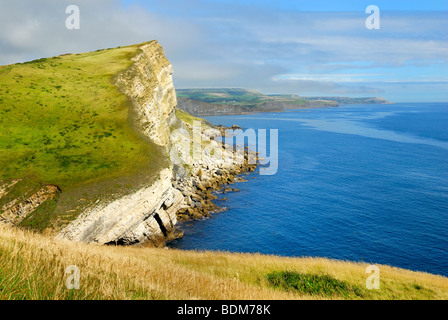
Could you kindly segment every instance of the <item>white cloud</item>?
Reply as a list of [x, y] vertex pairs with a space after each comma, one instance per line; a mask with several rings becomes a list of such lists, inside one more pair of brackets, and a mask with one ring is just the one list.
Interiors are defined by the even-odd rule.
[[65, 21], [68, 16], [65, 12], [66, 7], [74, 2], [72, 1], [60, 0], [56, 2], [52, 0], [23, 0], [19, 1], [3, 0], [0, 15], [0, 27], [3, 31], [0, 35], [0, 63], [5, 64], [71, 52], [79, 52], [126, 45], [144, 42], [155, 39], [159, 40], [165, 48], [174, 51], [178, 51], [197, 42], [201, 37], [201, 31], [191, 22], [176, 18], [158, 16], [141, 7], [134, 5], [124, 9], [118, 0], [99, 0], [93, 1], [81, 0], [75, 1], [80, 9], [81, 25], [81, 30], [68, 30], [65, 26]]
[[[379, 86], [384, 70], [391, 70], [384, 75], [383, 82], [404, 81], [408, 77], [417, 82], [444, 81], [448, 72], [448, 12], [382, 12], [381, 30], [367, 30], [364, 23], [366, 16], [365, 12], [298, 12], [274, 11], [235, 2], [230, 6], [197, 0], [183, 1], [141, 1], [124, 8], [119, 0], [57, 0], [2, 0], [0, 15], [0, 64], [12, 63], [71, 52], [73, 53], [126, 45], [157, 39], [163, 46], [167, 56], [174, 66], [175, 85], [180, 88], [195, 87], [244, 87], [271, 92], [283, 92], [305, 94], [372, 94], [384, 91], [385, 86]], [[81, 11], [81, 30], [67, 30], [65, 26], [65, 8], [71, 4], [77, 4]], [[416, 73], [417, 68], [428, 71]]]

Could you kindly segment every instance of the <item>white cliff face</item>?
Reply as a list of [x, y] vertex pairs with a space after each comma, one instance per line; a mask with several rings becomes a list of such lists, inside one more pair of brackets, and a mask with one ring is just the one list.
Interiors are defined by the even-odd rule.
[[[115, 81], [120, 90], [129, 97], [137, 114], [139, 129], [148, 137], [158, 145], [165, 146], [170, 157], [172, 166], [161, 171], [160, 177], [156, 182], [120, 199], [106, 203], [100, 202], [83, 213], [59, 232], [57, 238], [83, 242], [131, 244], [152, 241], [156, 243], [164, 240], [171, 235], [177, 222], [177, 213], [181, 210], [188, 210], [190, 217], [197, 218], [199, 213], [206, 214], [207, 210], [212, 210], [214, 205], [209, 202], [211, 193], [221, 183], [229, 183], [233, 181], [232, 170], [243, 171], [244, 155], [225, 150], [221, 157], [212, 156], [211, 151], [221, 146], [221, 142], [215, 141], [209, 137], [219, 135], [219, 131], [206, 126], [200, 133], [201, 139], [209, 147], [202, 150], [200, 159], [190, 159], [186, 162], [181, 160], [190, 157], [190, 150], [186, 148], [194, 138], [191, 133], [193, 129], [175, 116], [176, 96], [172, 80], [172, 66], [165, 57], [162, 49], [156, 40], [140, 46], [141, 51], [133, 58], [134, 64], [117, 76]], [[208, 199], [203, 198], [203, 194], [208, 194]], [[184, 167], [190, 168], [188, 173]]]
[[121, 91], [125, 93], [131, 100], [138, 115], [140, 125], [143, 133], [152, 139], [156, 144], [164, 146], [168, 145], [170, 131], [168, 119], [174, 116], [174, 109], [177, 104], [176, 95], [172, 79], [173, 67], [166, 58], [162, 48], [157, 41], [153, 41], [140, 47], [141, 52], [133, 58], [134, 64], [116, 78], [116, 82]]
[[[87, 210], [76, 219], [60, 231], [56, 238], [85, 242], [94, 242], [102, 244], [114, 242], [129, 244], [165, 237], [172, 231], [177, 221], [176, 212], [183, 203], [184, 199], [181, 193], [173, 187], [172, 182], [173, 178], [171, 169], [165, 169], [160, 172], [160, 178], [150, 186], [143, 188], [132, 194], [110, 203], [99, 203], [94, 207]], [[170, 118], [174, 117], [174, 109], [177, 103], [172, 78], [173, 67], [165, 57], [162, 48], [156, 40], [140, 46], [141, 51], [133, 58], [134, 64], [116, 77], [115, 81], [120, 90], [126, 94], [130, 99], [136, 112], [141, 131], [158, 145], [167, 146], [170, 132], [169, 126]]]
[[183, 197], [181, 193], [172, 187], [172, 173], [170, 169], [163, 169], [160, 173], [160, 179], [149, 187], [140, 190], [133, 194], [127, 196], [108, 204], [99, 204], [93, 208], [85, 212], [63, 230], [57, 237], [82, 242], [93, 242], [103, 244], [117, 242], [127, 244], [135, 243], [166, 236], [168, 232], [172, 231], [177, 222], [176, 213], [183, 201]]
[[201, 149], [200, 156], [196, 157], [192, 155], [192, 141], [199, 139], [192, 134], [193, 129], [191, 125], [184, 123], [181, 127], [171, 133], [170, 138], [170, 157], [172, 162], [180, 168], [184, 165], [188, 165], [195, 173], [200, 169], [202, 173], [201, 177], [192, 176], [188, 178], [191, 180], [213, 180], [216, 176], [215, 171], [219, 169], [230, 170], [234, 169], [236, 166], [244, 164], [244, 154], [240, 153], [235, 153], [231, 150], [222, 147], [222, 143], [213, 139], [221, 136], [220, 131], [202, 124], [201, 127], [200, 139]]

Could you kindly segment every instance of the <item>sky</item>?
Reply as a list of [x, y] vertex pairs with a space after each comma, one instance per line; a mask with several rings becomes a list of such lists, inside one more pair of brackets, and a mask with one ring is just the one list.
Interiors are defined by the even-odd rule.
[[[174, 68], [173, 78], [176, 88], [220, 88], [225, 87], [254, 89], [266, 93], [284, 93], [314, 96], [384, 97], [395, 102], [448, 101], [448, 1], [378, 0], [276, 0], [80, 0], [0, 0], [0, 65], [8, 64], [68, 53], [75, 53], [158, 40]], [[70, 5], [77, 5], [80, 11], [80, 29], [66, 29], [66, 7]], [[371, 14], [365, 11], [370, 4], [379, 8], [379, 29], [368, 29], [365, 22]]]

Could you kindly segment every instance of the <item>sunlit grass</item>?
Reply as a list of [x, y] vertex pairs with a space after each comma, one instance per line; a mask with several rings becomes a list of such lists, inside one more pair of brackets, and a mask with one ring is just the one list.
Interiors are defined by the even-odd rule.
[[206, 121], [204, 119], [193, 116], [186, 112], [177, 108], [176, 107], [175, 113], [176, 111], [176, 117], [183, 121], [183, 122], [187, 123], [193, 127], [194, 121], [198, 121], [202, 122]]
[[129, 67], [132, 63], [131, 58], [139, 52], [139, 45], [120, 48], [101, 50], [88, 53], [67, 55], [0, 67], [0, 183], [18, 179], [28, 178], [30, 191], [40, 185], [51, 184], [57, 185], [62, 191], [61, 203], [65, 207], [59, 210], [62, 214], [80, 205], [73, 203], [83, 198], [95, 199], [106, 190], [111, 194], [125, 192], [130, 186], [137, 187], [143, 181], [148, 184], [159, 170], [166, 165], [166, 157], [160, 148], [148, 140], [141, 137], [131, 124], [130, 109], [132, 107], [127, 97], [118, 90], [113, 81], [115, 75]]
[[[448, 278], [379, 265], [380, 271], [380, 290], [369, 290], [365, 288], [367, 264], [346, 262], [319, 258], [292, 258], [251, 254], [215, 252], [200, 252], [137, 247], [116, 247], [56, 241], [40, 234], [0, 225], [0, 299], [448, 299]], [[307, 280], [311, 279], [312, 292], [273, 287], [267, 278], [269, 274], [283, 274], [287, 272], [307, 275]], [[65, 269], [74, 264], [80, 269], [80, 289], [67, 290]], [[333, 290], [330, 294], [318, 287], [334, 288], [339, 286], [344, 290]]]

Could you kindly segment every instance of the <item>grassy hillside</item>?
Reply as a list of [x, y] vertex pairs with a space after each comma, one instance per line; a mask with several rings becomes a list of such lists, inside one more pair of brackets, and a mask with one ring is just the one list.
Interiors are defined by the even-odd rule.
[[185, 89], [181, 90], [177, 90], [178, 104], [178, 108], [184, 110], [193, 115], [200, 117], [210, 115], [243, 114], [250, 114], [256, 112], [280, 112], [286, 109], [304, 108], [308, 106], [308, 102], [296, 95], [266, 95], [253, 90], [239, 89]]
[[255, 91], [251, 91], [243, 89], [185, 89], [183, 90], [181, 89], [176, 91], [178, 97], [191, 99], [209, 103], [220, 104], [228, 104], [242, 106], [255, 106], [265, 102], [264, 95]]
[[49, 184], [56, 185], [62, 190], [61, 196], [41, 209], [38, 216], [28, 218], [23, 224], [43, 230], [58, 218], [71, 219], [79, 213], [82, 206], [101, 197], [125, 193], [152, 178], [161, 167], [166, 165], [162, 150], [139, 134], [133, 127], [131, 105], [127, 98], [113, 83], [114, 76], [131, 65], [131, 57], [137, 54], [139, 45], [80, 54], [73, 54], [0, 67], [0, 187], [20, 178], [20, 183], [15, 184], [9, 195], [33, 194], [40, 186]]
[[390, 102], [386, 99], [381, 97], [369, 97], [359, 98], [341, 97], [337, 97], [334, 96], [330, 97], [306, 97], [307, 100], [312, 101], [335, 101], [339, 103], [340, 104], [392, 104], [392, 102]]
[[244, 107], [251, 107], [256, 108], [268, 102], [274, 102], [291, 104], [300, 106], [306, 104], [306, 101], [302, 98], [296, 95], [284, 94], [270, 95], [266, 95], [253, 90], [240, 89], [236, 88], [234, 89], [185, 89], [177, 90], [177, 97], [184, 98], [221, 105], [222, 104]]
[[190, 124], [188, 125], [193, 125], [194, 121], [206, 122], [205, 121], [205, 120], [201, 118], [195, 117], [184, 111], [176, 108], [175, 113], [176, 111], [176, 117], [185, 123]]
[[[448, 278], [384, 266], [380, 266], [380, 290], [369, 290], [365, 288], [367, 264], [354, 263], [316, 258], [291, 258], [250, 254], [239, 254], [185, 251], [135, 247], [111, 247], [65, 242], [58, 242], [40, 234], [0, 225], [0, 299], [448, 299]], [[68, 275], [64, 272], [70, 265], [76, 265], [80, 271], [80, 288], [69, 290], [65, 286]]]

